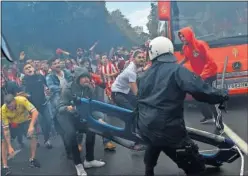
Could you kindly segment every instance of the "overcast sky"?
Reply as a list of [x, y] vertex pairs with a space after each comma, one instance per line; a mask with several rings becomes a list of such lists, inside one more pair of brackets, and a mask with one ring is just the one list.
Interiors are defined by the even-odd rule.
[[106, 6], [107, 8], [110, 12], [116, 10], [116, 9], [120, 9], [120, 10], [127, 19], [129, 19], [130, 23], [133, 26], [131, 27], [138, 26], [143, 26], [144, 32], [148, 32], [146, 25], [147, 21], [147, 16], [149, 15], [150, 9], [150, 3], [149, 1], [145, 2], [139, 2], [135, 1], [137, 2], [106, 2]]

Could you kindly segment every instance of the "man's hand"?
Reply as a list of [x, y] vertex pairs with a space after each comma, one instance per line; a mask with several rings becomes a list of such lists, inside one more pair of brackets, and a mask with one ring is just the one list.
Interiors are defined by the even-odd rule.
[[28, 131], [27, 136], [30, 137], [33, 135], [34, 131], [35, 130], [33, 125], [30, 125], [28, 129]]
[[150, 65], [152, 64], [147, 64], [143, 69], [143, 71], [145, 71], [152, 66]]
[[107, 123], [105, 122], [101, 119], [98, 120], [98, 121], [103, 124]]
[[183, 58], [181, 62], [178, 63], [181, 65], [183, 65], [188, 61], [185, 57], [184, 60]]
[[8, 146], [8, 153], [12, 158], [14, 156], [15, 152], [12, 146]]
[[63, 51], [63, 54], [68, 55], [70, 55], [70, 53], [65, 51]]
[[72, 106], [67, 106], [67, 110], [71, 112], [75, 110], [76, 109]]
[[45, 87], [44, 90], [46, 96], [50, 96], [50, 92], [51, 93], [48, 87]]
[[104, 74], [104, 76], [108, 77], [112, 77], [111, 76], [110, 74]]
[[20, 54], [19, 59], [22, 60], [25, 58], [25, 54], [23, 50]]

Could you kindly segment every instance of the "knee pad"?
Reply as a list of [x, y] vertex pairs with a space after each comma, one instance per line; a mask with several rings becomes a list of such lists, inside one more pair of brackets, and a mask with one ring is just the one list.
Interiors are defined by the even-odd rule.
[[186, 174], [193, 174], [203, 172], [205, 169], [205, 163], [204, 158], [200, 155], [198, 151], [198, 147], [196, 144], [192, 143], [193, 144], [187, 144], [184, 148], [176, 150], [176, 158], [178, 167], [184, 170]]

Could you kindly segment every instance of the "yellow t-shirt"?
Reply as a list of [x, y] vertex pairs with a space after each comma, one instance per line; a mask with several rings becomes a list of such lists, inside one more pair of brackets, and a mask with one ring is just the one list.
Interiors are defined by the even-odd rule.
[[15, 97], [16, 103], [16, 109], [14, 110], [9, 110], [5, 103], [1, 108], [1, 119], [3, 127], [6, 127], [10, 124], [8, 123], [15, 123], [19, 124], [24, 122], [30, 120], [30, 113], [37, 109], [24, 97], [22, 96], [17, 96]]

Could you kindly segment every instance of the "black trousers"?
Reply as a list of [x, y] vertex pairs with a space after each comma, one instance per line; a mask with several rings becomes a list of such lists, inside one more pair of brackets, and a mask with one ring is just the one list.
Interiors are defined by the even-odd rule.
[[87, 130], [83, 124], [81, 123], [79, 118], [71, 116], [57, 114], [55, 120], [55, 126], [58, 132], [61, 136], [65, 146], [66, 153], [68, 154], [72, 154], [73, 160], [75, 165], [81, 164], [82, 163], [79, 149], [78, 148], [78, 132], [81, 133], [86, 133], [86, 160], [89, 161], [93, 161], [94, 159], [94, 154], [95, 138], [95, 134]]
[[116, 105], [121, 107], [124, 108], [128, 109], [133, 110], [136, 108], [137, 102], [136, 96], [130, 91], [128, 94], [126, 94], [118, 92], [112, 92], [112, 96], [113, 100]]
[[[198, 107], [199, 107], [201, 112], [205, 119], [212, 119], [214, 116], [215, 120], [218, 115], [217, 109], [216, 109], [215, 105], [211, 105], [206, 103], [199, 102]], [[213, 76], [206, 79], [206, 80], [204, 81], [210, 85], [212, 85], [215, 80], [216, 82], [217, 76], [218, 75], [214, 76]]]
[[197, 174], [205, 170], [205, 163], [202, 157], [199, 153], [198, 151], [198, 147], [191, 139], [187, 139], [180, 149], [176, 148], [172, 148], [167, 146], [154, 146], [150, 143], [147, 148], [145, 154], [144, 158], [144, 162], [146, 167], [146, 176], [154, 176], [154, 168], [157, 164], [157, 161], [159, 157], [161, 151], [163, 152], [178, 165], [178, 167], [184, 170], [186, 174]]

